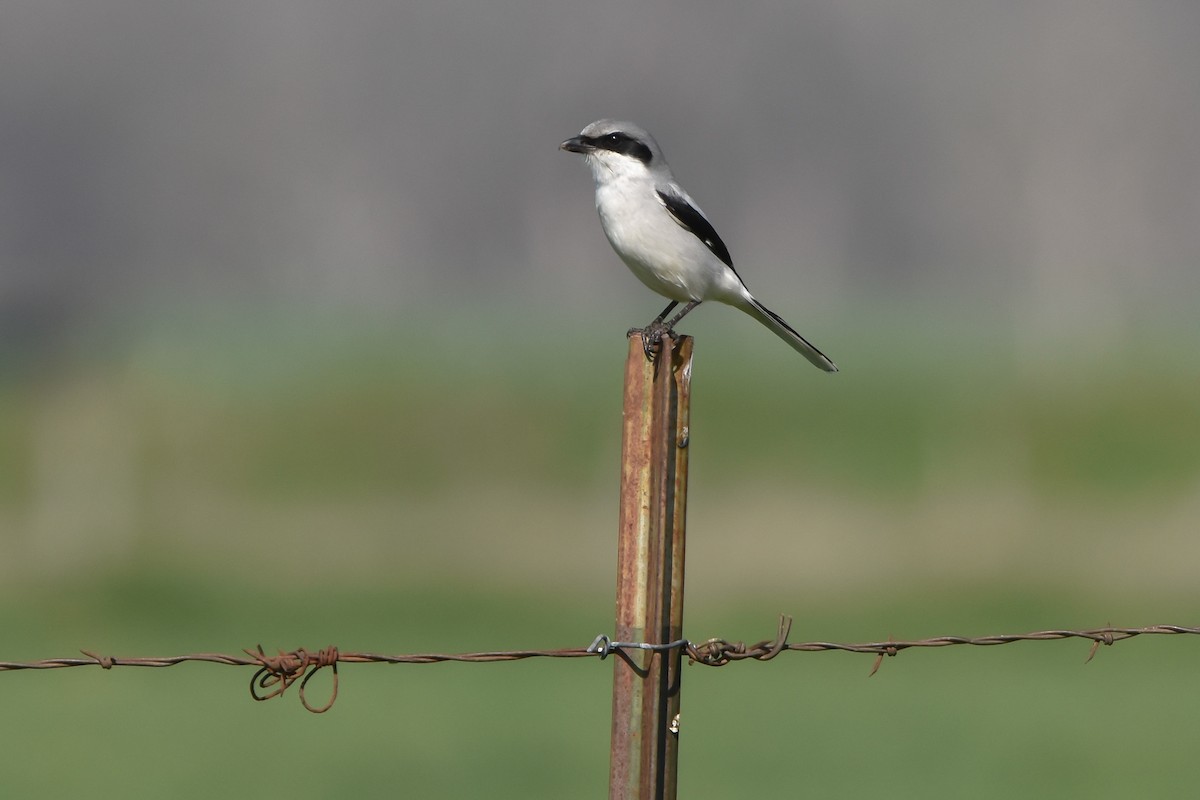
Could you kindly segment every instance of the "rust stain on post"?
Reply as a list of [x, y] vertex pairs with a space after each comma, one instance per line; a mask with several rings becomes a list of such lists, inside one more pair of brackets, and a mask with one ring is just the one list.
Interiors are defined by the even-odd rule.
[[[685, 527], [692, 344], [691, 337], [663, 338], [661, 354], [653, 363], [645, 358], [640, 335], [630, 337], [625, 376], [618, 554], [618, 578], [615, 637], [620, 641], [666, 643], [682, 638]], [[678, 648], [664, 653], [635, 650], [614, 657], [614, 678], [610, 798], [675, 798], [681, 652]]]

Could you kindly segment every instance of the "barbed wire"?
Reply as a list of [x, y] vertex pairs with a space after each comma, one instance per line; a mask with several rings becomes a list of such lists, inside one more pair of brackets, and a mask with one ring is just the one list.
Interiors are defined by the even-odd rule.
[[[164, 657], [113, 657], [82, 650], [84, 658], [55, 658], [29, 662], [0, 662], [0, 672], [98, 666], [106, 670], [116, 667], [168, 667], [188, 662], [258, 667], [250, 682], [250, 695], [258, 702], [280, 696], [298, 680], [300, 701], [312, 713], [323, 713], [331, 708], [338, 695], [338, 664], [356, 663], [424, 664], [450, 662], [483, 663], [508, 662], [536, 658], [605, 658], [615, 653], [628, 659], [628, 650], [664, 652], [678, 649], [687, 655], [690, 663], [718, 667], [745, 660], [770, 661], [784, 651], [809, 652], [838, 651], [876, 655], [869, 677], [877, 672], [885, 656], [892, 657], [907, 649], [958, 646], [998, 646], [1022, 641], [1089, 640], [1092, 644], [1084, 663], [1091, 661], [1101, 645], [1109, 646], [1123, 640], [1150, 635], [1200, 635], [1200, 627], [1161, 625], [1128, 628], [1108, 626], [1089, 630], [1047, 630], [1021, 634], [1003, 634], [977, 637], [945, 636], [903, 641], [890, 638], [886, 641], [851, 644], [818, 641], [798, 643], [788, 642], [793, 618], [781, 615], [776, 638], [749, 644], [714, 638], [697, 643], [684, 639], [663, 643], [613, 641], [606, 635], [597, 636], [587, 648], [507, 650], [452, 654], [424, 653], [390, 655], [358, 652], [342, 652], [333, 646], [314, 652], [302, 649], [267, 656], [261, 645], [240, 655], [201, 653]], [[333, 685], [328, 701], [319, 707], [310, 703], [306, 694], [307, 682], [323, 668], [331, 668]]]
[[1200, 627], [1172, 625], [1158, 625], [1130, 628], [1108, 626], [1089, 630], [1047, 630], [1021, 634], [1003, 634], [977, 637], [941, 636], [909, 641], [898, 641], [890, 637], [887, 641], [852, 644], [821, 642], [789, 643], [787, 639], [792, 623], [791, 617], [781, 616], [778, 636], [773, 640], [764, 640], [750, 646], [718, 639], [711, 639], [699, 644], [689, 644], [687, 648], [690, 660], [712, 666], [722, 666], [733, 661], [752, 659], [763, 661], [770, 660], [785, 650], [810, 652], [835, 651], [875, 654], [876, 659], [869, 675], [874, 675], [878, 670], [884, 656], [893, 657], [905, 649], [920, 648], [937, 648], [960, 645], [977, 646], [998, 646], [1023, 641], [1050, 641], [1076, 638], [1090, 640], [1092, 644], [1084, 663], [1093, 659], [1100, 645], [1110, 646], [1120, 641], [1146, 635], [1200, 634]]

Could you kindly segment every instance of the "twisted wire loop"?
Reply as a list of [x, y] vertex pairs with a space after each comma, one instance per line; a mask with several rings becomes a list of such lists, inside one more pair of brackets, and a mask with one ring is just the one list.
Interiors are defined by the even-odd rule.
[[604, 660], [612, 651], [612, 643], [609, 637], [604, 634], [599, 634], [587, 648], [587, 652], [599, 655], [600, 660]]
[[724, 639], [714, 638], [698, 644], [690, 642], [687, 648], [689, 664], [700, 663], [709, 666], [723, 666], [733, 660], [745, 657], [746, 647], [742, 642], [731, 643]]
[[[255, 701], [265, 701], [282, 695], [291, 684], [300, 679], [299, 695], [302, 705], [311, 713], [323, 713], [331, 708], [337, 698], [339, 683], [337, 665], [340, 657], [336, 647], [331, 646], [312, 654], [303, 648], [287, 653], [280, 650], [278, 656], [267, 656], [259, 644], [256, 651], [244, 650], [253, 662], [261, 665], [250, 680], [250, 694]], [[331, 667], [333, 676], [333, 684], [329, 700], [321, 707], [314, 707], [306, 698], [306, 687], [309, 680], [324, 667]]]
[[710, 639], [698, 644], [688, 643], [686, 647], [690, 663], [700, 663], [707, 666], [723, 666], [733, 661], [752, 659], [760, 661], [768, 661], [773, 659], [785, 650], [790, 649], [787, 639], [790, 632], [793, 620], [790, 616], [781, 615], [777, 635], [774, 640], [764, 640], [748, 646], [742, 642], [732, 642], [722, 639]]

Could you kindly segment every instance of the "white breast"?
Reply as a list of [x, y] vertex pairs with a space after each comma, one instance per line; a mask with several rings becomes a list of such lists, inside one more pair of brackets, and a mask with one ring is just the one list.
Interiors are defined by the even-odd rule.
[[605, 233], [614, 249], [634, 274], [647, 286], [659, 294], [678, 301], [720, 299], [725, 292], [722, 280], [729, 271], [700, 240], [677, 224], [653, 193], [653, 187], [643, 182], [617, 179], [597, 186], [596, 203]]

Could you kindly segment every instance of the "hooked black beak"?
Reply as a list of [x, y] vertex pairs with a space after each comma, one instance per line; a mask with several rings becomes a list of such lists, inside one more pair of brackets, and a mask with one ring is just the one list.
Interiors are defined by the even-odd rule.
[[560, 149], [566, 151], [581, 154], [587, 154], [594, 151], [594, 146], [585, 142], [581, 136], [576, 136], [565, 141], [560, 144]]

